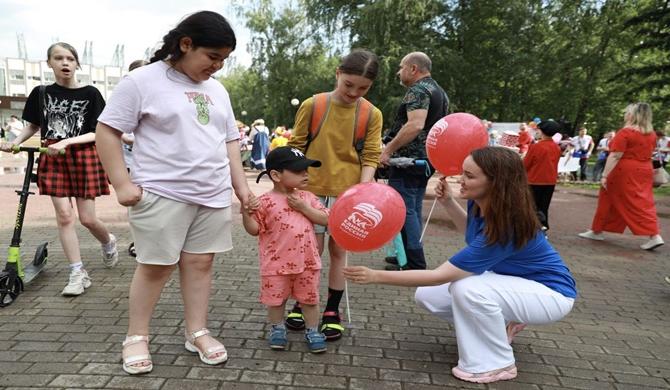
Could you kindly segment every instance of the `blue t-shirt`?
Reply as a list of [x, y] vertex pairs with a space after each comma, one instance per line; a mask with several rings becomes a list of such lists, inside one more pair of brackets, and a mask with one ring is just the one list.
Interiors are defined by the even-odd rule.
[[472, 208], [475, 202], [469, 201], [468, 206], [467, 226], [465, 240], [468, 246], [457, 253], [449, 260], [451, 264], [462, 270], [476, 274], [480, 274], [486, 271], [492, 271], [499, 274], [520, 277], [538, 282], [563, 295], [570, 298], [576, 298], [576, 289], [575, 282], [569, 270], [562, 260], [560, 256], [540, 232], [520, 249], [516, 249], [511, 241], [505, 245], [497, 244], [489, 245], [484, 231], [485, 223], [484, 218], [474, 215]]

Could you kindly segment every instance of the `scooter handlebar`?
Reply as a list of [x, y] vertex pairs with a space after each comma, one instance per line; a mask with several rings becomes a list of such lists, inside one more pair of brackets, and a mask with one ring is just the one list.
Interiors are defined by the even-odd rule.
[[[48, 149], [49, 148], [43, 147], [31, 147], [15, 145], [12, 148], [12, 153], [27, 152], [47, 153]], [[63, 149], [59, 151], [60, 156], [65, 154], [65, 150]]]

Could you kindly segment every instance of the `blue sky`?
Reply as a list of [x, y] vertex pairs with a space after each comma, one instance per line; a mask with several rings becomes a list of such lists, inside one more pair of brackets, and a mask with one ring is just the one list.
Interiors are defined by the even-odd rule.
[[29, 60], [45, 59], [47, 47], [56, 39], [70, 43], [83, 55], [85, 41], [93, 41], [93, 63], [97, 65], [110, 64], [117, 44], [125, 44], [125, 58], [126, 66], [134, 60], [142, 58], [147, 47], [153, 47], [161, 41], [162, 37], [186, 15], [201, 10], [209, 10], [218, 12], [225, 16], [232, 24], [237, 36], [237, 48], [232, 56], [237, 64], [249, 65], [252, 61], [245, 49], [249, 40], [249, 33], [243, 26], [242, 20], [236, 16], [228, 0], [72, 0], [64, 2], [49, 0], [0, 0], [0, 57], [17, 57], [18, 53], [16, 34], [23, 33]]

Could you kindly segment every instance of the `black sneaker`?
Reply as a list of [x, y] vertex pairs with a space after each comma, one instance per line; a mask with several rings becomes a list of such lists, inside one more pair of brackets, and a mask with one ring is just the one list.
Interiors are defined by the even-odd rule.
[[289, 313], [285, 321], [285, 324], [288, 329], [296, 331], [305, 330], [305, 321], [301, 309], [297, 303]]
[[384, 258], [385, 262], [389, 264], [396, 265], [398, 264], [398, 260], [396, 256], [388, 256]]

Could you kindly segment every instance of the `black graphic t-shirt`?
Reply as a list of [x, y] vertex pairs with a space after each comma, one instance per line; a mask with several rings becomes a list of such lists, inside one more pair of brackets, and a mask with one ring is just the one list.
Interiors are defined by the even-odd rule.
[[26, 102], [22, 117], [26, 121], [38, 126], [40, 125], [40, 116], [46, 119], [41, 130], [41, 139], [66, 139], [93, 132], [97, 124], [97, 119], [104, 108], [105, 102], [97, 87], [87, 86], [72, 89], [66, 88], [54, 83], [46, 87], [42, 113], [39, 112], [39, 87], [35, 87], [31, 92]]

